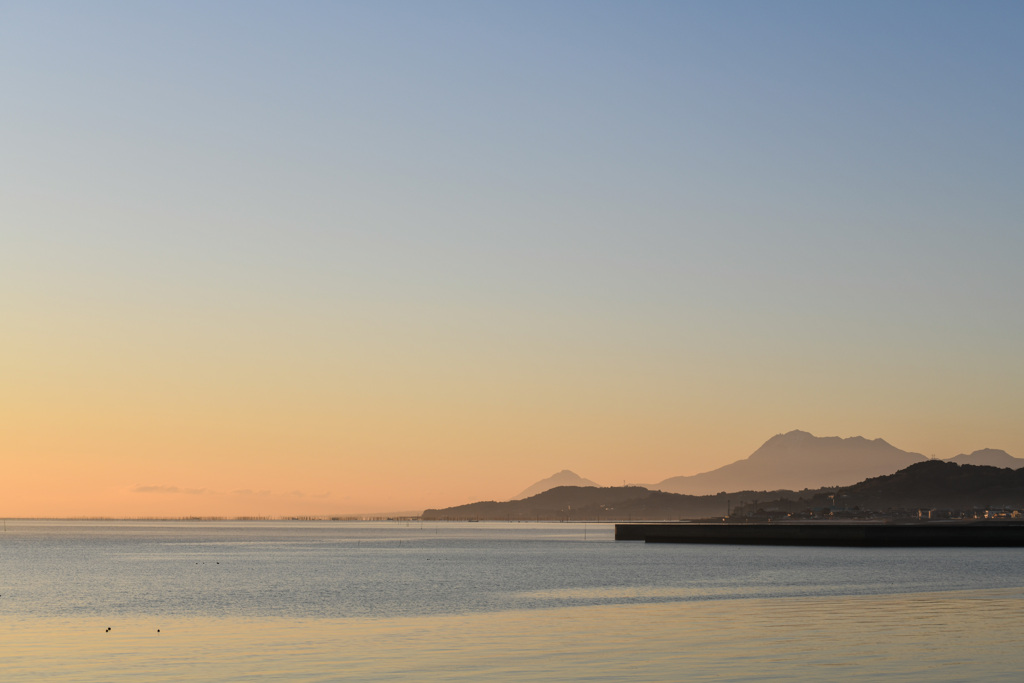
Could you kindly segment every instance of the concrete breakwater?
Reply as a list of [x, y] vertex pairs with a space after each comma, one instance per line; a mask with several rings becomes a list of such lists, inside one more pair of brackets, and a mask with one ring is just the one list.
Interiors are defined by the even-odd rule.
[[709, 523], [687, 524], [662, 523], [642, 524], [615, 524], [615, 539], [625, 541], [643, 541], [651, 543], [682, 543], [772, 545], [893, 547], [1024, 547], [1024, 524], [983, 522], [966, 523], [873, 524], [869, 523], [781, 523], [753, 524]]

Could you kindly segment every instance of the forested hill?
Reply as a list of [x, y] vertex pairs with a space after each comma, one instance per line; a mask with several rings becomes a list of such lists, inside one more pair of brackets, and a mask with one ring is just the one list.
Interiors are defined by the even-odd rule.
[[855, 504], [863, 509], [885, 509], [894, 507], [913, 508], [946, 508], [965, 509], [979, 507], [1024, 507], [1024, 470], [974, 465], [961, 465], [946, 461], [932, 460], [912, 465], [892, 475], [872, 478], [838, 491], [846, 497], [847, 505]]
[[428, 520], [662, 520], [676, 520], [726, 516], [729, 507], [743, 500], [750, 501], [756, 498], [767, 499], [798, 495], [791, 491], [722, 493], [704, 496], [695, 496], [667, 493], [634, 486], [618, 487], [591, 487], [561, 486], [525, 499], [505, 502], [488, 501], [441, 509], [431, 509], [424, 511], [422, 518]]
[[912, 465], [894, 474], [871, 478], [851, 486], [799, 491], [743, 491], [696, 496], [653, 491], [640, 487], [591, 487], [561, 486], [525, 499], [506, 502], [486, 501], [448, 508], [425, 510], [423, 520], [684, 520], [725, 517], [729, 511], [756, 516], [764, 512], [796, 513], [826, 509], [872, 511], [931, 509], [970, 510], [993, 508], [1024, 509], [1024, 470], [958, 464], [946, 461], [931, 460]]
[[951, 461], [931, 460], [912, 465], [894, 474], [871, 478], [850, 486], [803, 493], [799, 496], [783, 496], [773, 499], [762, 498], [758, 506], [749, 503], [737, 511], [743, 515], [778, 517], [778, 513], [794, 513], [826, 509], [849, 512], [854, 511], [884, 513], [901, 510], [903, 514], [921, 510], [942, 510], [968, 513], [979, 510], [998, 509], [1024, 510], [1024, 469], [1001, 468], [975, 465], [959, 465]]

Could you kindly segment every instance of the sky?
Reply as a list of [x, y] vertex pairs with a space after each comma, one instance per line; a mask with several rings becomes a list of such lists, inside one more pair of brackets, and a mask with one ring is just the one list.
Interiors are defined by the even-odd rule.
[[509, 497], [564, 468], [602, 484], [645, 483], [702, 472], [747, 456], [771, 436], [797, 428], [822, 436], [882, 438], [902, 449], [943, 458], [990, 446], [1024, 458], [1024, 269], [1024, 40], [1024, 5], [1016, 2], [390, 2], [3, 2], [0, 14], [0, 516], [279, 516], [415, 510]]

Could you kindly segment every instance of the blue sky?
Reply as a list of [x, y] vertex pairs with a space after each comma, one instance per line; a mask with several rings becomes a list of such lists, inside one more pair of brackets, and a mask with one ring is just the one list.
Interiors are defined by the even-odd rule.
[[[747, 455], [771, 434], [799, 427], [821, 435], [884, 437], [903, 448], [944, 456], [991, 445], [1024, 457], [1017, 410], [1024, 396], [1021, 293], [1024, 85], [1020, 3], [883, 2], [167, 3], [23, 3], [0, 7], [0, 223], [0, 300], [11, 328], [4, 363], [12, 377], [8, 405], [42, 414], [57, 398], [38, 378], [66, 384], [55, 422], [98, 404], [109, 417], [149, 395], [167, 412], [199, 443], [198, 396], [260, 396], [243, 411], [255, 423], [292, 405], [333, 405], [286, 448], [333, 454], [332, 420], [382, 387], [373, 409], [401, 424], [439, 424], [430, 457], [404, 443], [358, 442], [395, 465], [438, 457], [455, 469], [477, 461], [522, 463], [488, 476], [532, 481], [567, 466], [594, 480], [652, 480], [705, 469]], [[96, 436], [86, 458], [147, 449], [144, 429], [130, 439]], [[42, 417], [13, 440], [44, 463], [52, 449]], [[247, 444], [240, 427], [206, 457], [235, 463]], [[465, 423], [493, 427], [495, 443], [458, 437]], [[178, 472], [176, 481], [134, 481], [139, 485], [204, 488]], [[170, 399], [153, 388], [175, 377], [180, 394]]]

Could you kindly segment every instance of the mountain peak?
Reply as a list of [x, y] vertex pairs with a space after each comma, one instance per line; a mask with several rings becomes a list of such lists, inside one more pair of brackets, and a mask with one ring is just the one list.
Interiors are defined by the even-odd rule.
[[570, 470], [566, 469], [535, 483], [516, 496], [511, 500], [518, 500], [530, 497], [559, 486], [597, 487], [599, 485], [588, 479], [583, 478]]
[[889, 474], [909, 465], [926, 459], [923, 455], [900, 450], [881, 439], [870, 440], [860, 436], [842, 438], [837, 436], [819, 437], [801, 430], [793, 430], [784, 434], [776, 434], [748, 457], [711, 471], [687, 477], [672, 477], [654, 486], [663, 491], [693, 495], [705, 495], [728, 490], [754, 490], [818, 488], [824, 486], [850, 485], [866, 478]]
[[960, 464], [981, 465], [1005, 468], [1020, 469], [1024, 464], [1024, 459], [1014, 457], [1002, 450], [998, 449], [985, 448], [973, 452], [969, 454], [961, 454], [949, 459], [949, 462], [954, 462]]

